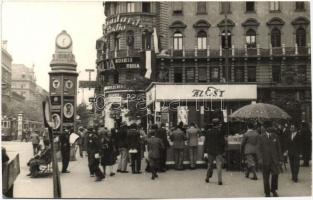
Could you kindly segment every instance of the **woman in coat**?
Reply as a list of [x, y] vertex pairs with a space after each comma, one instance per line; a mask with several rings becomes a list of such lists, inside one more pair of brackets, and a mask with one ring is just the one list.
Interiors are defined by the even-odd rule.
[[113, 166], [116, 162], [116, 150], [114, 142], [112, 135], [108, 129], [106, 128], [104, 128], [104, 129], [100, 131], [101, 136], [101, 164], [103, 168], [104, 173], [105, 175], [106, 170], [106, 166], [109, 166], [110, 172], [110, 176], [114, 176], [115, 174], [113, 171]]

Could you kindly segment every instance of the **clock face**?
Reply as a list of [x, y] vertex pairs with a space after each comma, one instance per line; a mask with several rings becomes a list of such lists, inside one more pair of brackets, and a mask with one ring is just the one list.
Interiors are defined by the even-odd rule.
[[63, 48], [68, 48], [71, 44], [72, 42], [70, 36], [66, 34], [60, 34], [57, 38], [56, 42], [58, 46], [58, 47]]

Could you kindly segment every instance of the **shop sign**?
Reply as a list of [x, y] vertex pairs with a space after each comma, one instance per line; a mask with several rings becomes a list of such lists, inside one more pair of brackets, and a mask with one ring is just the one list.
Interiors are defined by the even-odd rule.
[[127, 25], [132, 26], [138, 27], [141, 28], [142, 26], [140, 22], [140, 19], [135, 19], [131, 17], [122, 17], [119, 15], [117, 15], [117, 16], [110, 19], [106, 20], [106, 24], [103, 27], [104, 29], [107, 33], [119, 31], [123, 31], [125, 30]]
[[105, 86], [104, 89], [104, 91], [111, 90], [112, 90], [126, 89], [126, 86], [122, 84], [117, 84], [115, 85]]

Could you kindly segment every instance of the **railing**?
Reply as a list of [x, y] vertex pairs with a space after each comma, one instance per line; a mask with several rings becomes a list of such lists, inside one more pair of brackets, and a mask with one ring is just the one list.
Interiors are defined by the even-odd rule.
[[143, 50], [139, 49], [124, 49], [122, 50], [112, 51], [108, 52], [108, 58], [113, 58], [130, 57], [138, 57], [140, 56], [140, 52]]

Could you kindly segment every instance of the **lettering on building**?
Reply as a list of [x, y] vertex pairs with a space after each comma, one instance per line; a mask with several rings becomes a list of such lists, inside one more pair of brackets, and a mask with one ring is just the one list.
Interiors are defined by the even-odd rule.
[[208, 97], [223, 97], [225, 90], [221, 90], [217, 88], [210, 86], [205, 90], [195, 89], [192, 91], [192, 97], [203, 97], [207, 96]]

